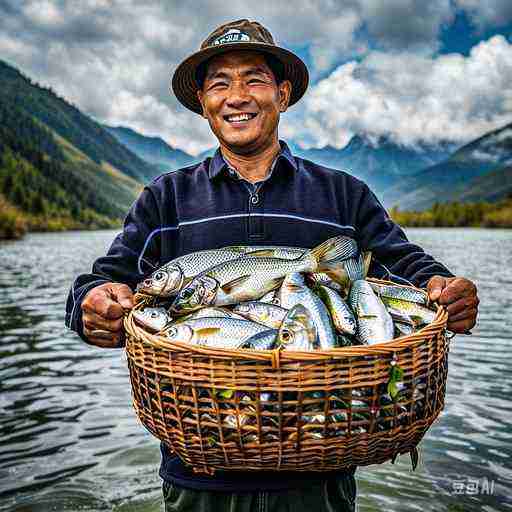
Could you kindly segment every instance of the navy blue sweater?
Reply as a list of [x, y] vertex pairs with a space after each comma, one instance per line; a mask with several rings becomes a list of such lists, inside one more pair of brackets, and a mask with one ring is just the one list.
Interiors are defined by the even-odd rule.
[[[220, 151], [198, 164], [159, 176], [146, 186], [126, 217], [123, 231], [115, 239], [106, 256], [96, 259], [91, 273], [78, 276], [69, 293], [66, 310], [66, 324], [84, 339], [81, 310], [81, 303], [86, 293], [95, 286], [109, 281], [127, 283], [133, 290], [137, 283], [161, 265], [181, 255], [195, 251], [238, 244], [295, 246], [311, 248], [331, 237], [343, 234], [356, 238], [362, 250], [372, 250], [373, 262], [368, 275], [410, 283], [423, 288], [432, 275], [453, 276], [448, 270], [419, 247], [409, 242], [401, 228], [393, 222], [366, 184], [344, 172], [324, 167], [292, 155], [283, 141], [272, 173], [267, 180], [253, 186], [230, 171]], [[162, 462], [160, 474], [164, 479], [186, 487], [237, 491], [293, 488], [330, 475], [315, 473], [237, 473], [221, 472], [212, 477], [196, 476], [162, 446]]]

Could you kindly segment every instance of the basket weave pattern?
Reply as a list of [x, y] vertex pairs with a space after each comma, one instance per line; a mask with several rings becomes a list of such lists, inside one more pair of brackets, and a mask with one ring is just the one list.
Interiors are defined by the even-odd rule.
[[[170, 341], [163, 337], [150, 334], [135, 323], [131, 314], [125, 318], [126, 348], [132, 387], [133, 405], [143, 425], [197, 472], [211, 472], [215, 470], [274, 470], [321, 471], [345, 469], [351, 466], [381, 463], [414, 449], [443, 408], [448, 365], [447, 312], [439, 306], [434, 321], [416, 333], [386, 343], [310, 352], [238, 350], [217, 349]], [[392, 364], [398, 364], [403, 371], [403, 391], [399, 400], [383, 402]], [[137, 296], [137, 307], [145, 306], [149, 300]]]

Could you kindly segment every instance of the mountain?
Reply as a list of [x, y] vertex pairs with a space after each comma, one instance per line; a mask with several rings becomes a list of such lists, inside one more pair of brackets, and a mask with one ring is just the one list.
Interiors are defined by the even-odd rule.
[[[421, 144], [414, 147], [408, 147], [397, 144], [387, 137], [371, 138], [366, 135], [355, 135], [344, 148], [338, 149], [328, 145], [321, 148], [315, 148], [303, 149], [292, 141], [287, 141], [293, 154], [316, 163], [337, 169], [344, 170], [368, 183], [377, 193], [394, 184], [404, 176], [411, 175], [434, 163], [440, 162], [451, 154], [454, 148], [452, 144], [444, 143], [436, 145]], [[197, 156], [195, 161], [200, 161], [209, 156], [213, 155], [215, 148], [210, 148]]]
[[[142, 183], [159, 173], [156, 168], [138, 157], [122, 145], [98, 123], [58, 96], [49, 88], [41, 87], [9, 64], [0, 60], [0, 198], [4, 211], [11, 211], [10, 220], [15, 217], [29, 229], [58, 229], [111, 227], [119, 224], [142, 187]], [[0, 223], [7, 222], [6, 217], [0, 217]]]
[[423, 143], [414, 147], [410, 147], [398, 144], [388, 137], [383, 136], [377, 137], [362, 134], [354, 135], [345, 148], [339, 149], [328, 146], [319, 149], [313, 148], [305, 150], [298, 149], [297, 154], [302, 157], [323, 165], [343, 170], [365, 181], [378, 195], [387, 188], [399, 182], [405, 176], [412, 175], [426, 167], [443, 160], [453, 151], [454, 147], [448, 143], [441, 143], [437, 145], [431, 145]]
[[121, 143], [134, 153], [144, 160], [156, 166], [160, 172], [166, 172], [187, 166], [199, 160], [183, 151], [172, 147], [159, 137], [152, 137], [144, 136], [129, 128], [120, 126], [114, 127], [103, 125], [103, 127]]
[[421, 210], [427, 208], [436, 202], [461, 201], [495, 201], [506, 197], [512, 188], [510, 168], [512, 164], [512, 123], [492, 131], [463, 146], [441, 163], [428, 167], [415, 175], [407, 178], [393, 187], [384, 191], [381, 197], [386, 206], [398, 205], [402, 209]]

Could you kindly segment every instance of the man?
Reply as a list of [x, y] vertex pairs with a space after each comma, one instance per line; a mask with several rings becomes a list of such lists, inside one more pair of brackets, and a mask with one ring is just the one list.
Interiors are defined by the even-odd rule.
[[[450, 330], [465, 333], [475, 324], [478, 302], [475, 285], [466, 279], [456, 277], [419, 247], [410, 243], [400, 228], [390, 220], [383, 208], [365, 184], [343, 172], [329, 169], [292, 156], [286, 144], [278, 139], [279, 115], [302, 97], [308, 85], [308, 72], [303, 62], [292, 53], [275, 45], [270, 33], [258, 23], [239, 20], [219, 27], [203, 43], [200, 50], [181, 63], [174, 73], [172, 84], [176, 96], [186, 107], [207, 119], [221, 146], [213, 158], [159, 177], [146, 187], [128, 214], [123, 231], [114, 241], [107, 255], [95, 261], [92, 274], [80, 275], [72, 287], [67, 304], [67, 324], [87, 342], [100, 347], [117, 347], [123, 343], [122, 319], [123, 311], [132, 307], [134, 286], [155, 268], [180, 255], [199, 250], [237, 244], [285, 245], [312, 247], [333, 236], [344, 234], [356, 238], [362, 250], [372, 250], [375, 260], [370, 270], [371, 275], [406, 280], [428, 289], [430, 298], [448, 306]], [[166, 510], [285, 510], [354, 510], [355, 492], [354, 471], [325, 473], [219, 472], [212, 477], [194, 474], [162, 444], [162, 462], [160, 473], [163, 479]]]

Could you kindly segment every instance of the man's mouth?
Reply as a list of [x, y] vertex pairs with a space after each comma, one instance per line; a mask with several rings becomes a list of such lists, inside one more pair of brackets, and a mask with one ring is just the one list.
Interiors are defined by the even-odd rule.
[[242, 124], [247, 122], [256, 117], [257, 113], [240, 113], [238, 114], [234, 114], [223, 116], [224, 120], [232, 124]]

